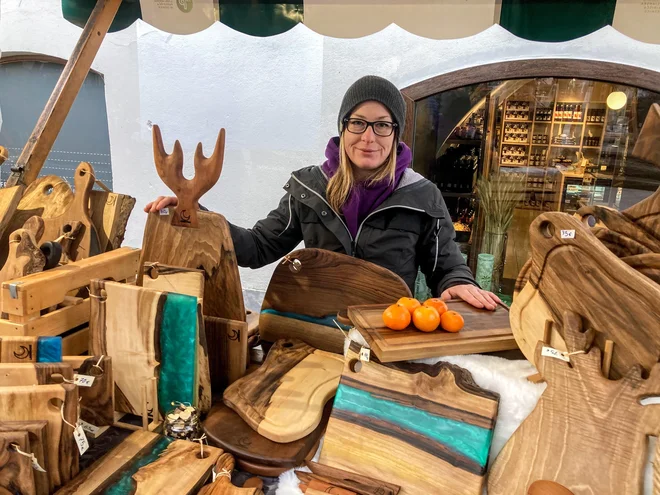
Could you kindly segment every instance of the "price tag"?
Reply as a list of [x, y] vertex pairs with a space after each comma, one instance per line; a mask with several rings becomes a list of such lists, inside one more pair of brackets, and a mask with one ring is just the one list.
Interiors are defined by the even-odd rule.
[[160, 210], [159, 213], [161, 216], [165, 216], [169, 215], [169, 210], [168, 208], [164, 208]]
[[36, 471], [45, 473], [47, 471], [41, 467], [38, 462], [38, 461], [34, 455], [33, 453], [31, 456], [32, 466]]
[[80, 455], [82, 455], [88, 450], [89, 446], [87, 438], [81, 425], [79, 425], [74, 429], [74, 433], [73, 433]]
[[82, 427], [84, 431], [89, 433], [93, 435], [94, 436], [97, 434], [100, 429], [100, 428], [96, 426], [82, 420], [80, 420], [79, 423]]
[[566, 356], [560, 351], [551, 347], [543, 346], [542, 351], [542, 356], [549, 357], [561, 360], [567, 362], [571, 361], [570, 360], [568, 356]]
[[359, 360], [362, 361], [369, 362], [370, 358], [370, 349], [365, 347], [361, 347], [359, 355]]
[[561, 234], [560, 234], [562, 239], [574, 239], [575, 237], [575, 230], [561, 230]]
[[74, 374], [74, 384], [81, 387], [91, 387], [95, 379], [95, 377], [94, 376], [86, 375]]

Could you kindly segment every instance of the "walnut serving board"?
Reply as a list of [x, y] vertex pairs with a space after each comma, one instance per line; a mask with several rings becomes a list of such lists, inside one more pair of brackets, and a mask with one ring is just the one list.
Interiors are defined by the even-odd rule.
[[370, 346], [371, 350], [381, 362], [392, 362], [450, 355], [491, 352], [518, 348], [509, 324], [509, 311], [499, 306], [495, 311], [479, 310], [460, 300], [447, 301], [448, 309], [458, 311], [465, 320], [465, 327], [458, 333], [451, 333], [439, 329], [430, 333], [420, 332], [411, 325], [406, 330], [396, 331], [386, 328], [383, 322], [382, 314], [389, 304], [349, 307], [348, 313], [351, 320]]
[[371, 361], [363, 363], [359, 372], [352, 372], [351, 361], [358, 359], [359, 345], [351, 344], [324, 440], [319, 463], [399, 485], [401, 495], [436, 494], [481, 495], [485, 480], [487, 460], [498, 410], [499, 398], [496, 394], [480, 388], [473, 381], [469, 372], [451, 364], [440, 362], [432, 366], [414, 363], [381, 365]]
[[31, 447], [27, 431], [0, 431], [0, 493], [5, 494], [32, 495], [36, 495], [35, 481], [30, 458], [23, 455], [16, 451], [12, 445], [16, 445], [23, 452], [31, 453]]
[[262, 366], [250, 374], [236, 381], [225, 390], [223, 398], [225, 403], [234, 410], [257, 432], [272, 441], [284, 443], [292, 442], [308, 435], [319, 425], [326, 402], [334, 396], [343, 367], [343, 356], [316, 349], [300, 341], [294, 340], [279, 340], [270, 350]]
[[[34, 454], [40, 466], [45, 470], [47, 465], [47, 421], [0, 421], [0, 432], [25, 432], [28, 434], [29, 446], [29, 451]], [[50, 483], [46, 472], [34, 470], [34, 474], [35, 490], [37, 495], [49, 495], [50, 491]]]

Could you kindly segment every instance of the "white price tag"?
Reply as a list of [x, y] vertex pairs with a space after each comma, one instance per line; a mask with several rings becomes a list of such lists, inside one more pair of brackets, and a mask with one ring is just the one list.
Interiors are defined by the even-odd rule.
[[165, 216], [169, 215], [169, 210], [168, 208], [164, 208], [160, 210], [159, 213], [161, 216]]
[[45, 473], [47, 471], [41, 467], [38, 462], [38, 461], [34, 455], [33, 453], [31, 456], [32, 466], [34, 470]]
[[543, 346], [542, 351], [542, 356], [549, 357], [561, 360], [567, 362], [571, 361], [570, 360], [568, 356], [566, 356], [560, 351], [551, 347]]
[[96, 426], [82, 420], [80, 420], [79, 423], [82, 427], [84, 431], [89, 433], [93, 435], [97, 434], [100, 428]]
[[78, 425], [74, 430], [74, 438], [78, 447], [80, 455], [82, 455], [88, 450], [89, 446], [87, 438], [85, 434], [81, 425]]
[[359, 360], [362, 361], [369, 362], [370, 358], [370, 349], [365, 347], [361, 347], [359, 355]]
[[561, 238], [564, 239], [574, 239], [575, 237], [575, 230], [561, 230]]
[[91, 387], [95, 379], [95, 377], [94, 376], [86, 375], [74, 374], [74, 384], [81, 387]]

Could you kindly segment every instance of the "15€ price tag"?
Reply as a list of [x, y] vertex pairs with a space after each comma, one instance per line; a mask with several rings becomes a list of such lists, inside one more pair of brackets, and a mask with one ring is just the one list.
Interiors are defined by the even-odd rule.
[[87, 438], [81, 425], [77, 425], [73, 433], [80, 455], [82, 455], [88, 450], [89, 446]]
[[567, 362], [571, 361], [570, 360], [568, 356], [566, 356], [560, 351], [551, 347], [543, 346], [542, 349], [542, 356], [549, 357], [561, 360]]
[[575, 230], [561, 230], [561, 238], [564, 239], [571, 239], [575, 238]]
[[81, 387], [91, 387], [96, 377], [88, 375], [74, 374], [74, 384]]

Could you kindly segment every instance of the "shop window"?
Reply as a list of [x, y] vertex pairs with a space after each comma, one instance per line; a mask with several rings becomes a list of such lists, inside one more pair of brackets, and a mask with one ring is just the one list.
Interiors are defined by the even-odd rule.
[[[82, 160], [92, 164], [96, 177], [112, 189], [112, 173], [104, 83], [102, 75], [90, 71], [41, 170], [40, 175], [56, 175], [64, 178], [73, 186], [74, 171]], [[10, 157], [0, 171], [0, 180], [3, 186], [11, 172], [10, 168], [15, 163], [32, 132], [61, 73], [64, 62], [30, 59], [26, 56], [20, 59], [11, 56], [0, 64], [0, 144], [8, 149]]]
[[583, 205], [601, 205], [620, 210], [625, 209], [648, 196], [660, 186], [660, 93], [630, 86], [605, 82], [567, 78], [534, 78], [481, 83], [445, 91], [416, 100], [414, 106], [413, 167], [436, 184], [442, 192], [457, 233], [457, 241], [470, 265], [475, 271], [479, 252], [492, 251], [492, 232], [486, 232], [489, 219], [479, 206], [476, 190], [480, 180], [498, 178], [511, 182], [512, 189], [507, 193], [515, 197], [511, 223], [500, 243], [503, 262], [498, 266], [496, 257], [493, 289], [505, 295], [512, 295], [517, 276], [530, 255], [529, 226], [536, 217], [545, 211], [560, 211], [573, 214]]

